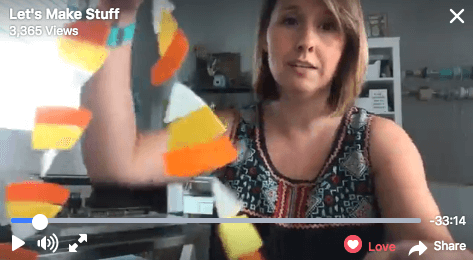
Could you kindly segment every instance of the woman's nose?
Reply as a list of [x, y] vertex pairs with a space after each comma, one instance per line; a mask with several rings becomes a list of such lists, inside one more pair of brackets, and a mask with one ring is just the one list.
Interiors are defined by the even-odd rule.
[[299, 51], [303, 52], [307, 50], [308, 52], [312, 52], [314, 51], [314, 47], [312, 46], [303, 45], [299, 45], [298, 48]]
[[300, 35], [297, 44], [297, 50], [300, 52], [313, 52], [315, 51], [315, 47], [317, 43], [318, 39], [318, 37], [312, 28], [301, 28], [300, 33]]

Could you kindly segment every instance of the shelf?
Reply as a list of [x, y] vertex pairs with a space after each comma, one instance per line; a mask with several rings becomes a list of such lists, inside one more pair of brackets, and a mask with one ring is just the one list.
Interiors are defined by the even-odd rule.
[[389, 78], [385, 78], [373, 79], [367, 79], [366, 82], [390, 82], [394, 81], [394, 78], [390, 77]]
[[35, 179], [38, 178], [42, 180], [47, 183], [53, 183], [61, 185], [74, 186], [88, 186], [92, 184], [89, 176], [85, 175], [48, 175], [44, 177], [40, 177], [40, 175], [39, 174], [30, 175]]
[[196, 89], [191, 89], [196, 93], [250, 93], [254, 90], [251, 88], [194, 88]]
[[389, 112], [377, 113], [374, 114], [378, 115], [395, 115], [395, 112], [393, 111], [387, 111]]

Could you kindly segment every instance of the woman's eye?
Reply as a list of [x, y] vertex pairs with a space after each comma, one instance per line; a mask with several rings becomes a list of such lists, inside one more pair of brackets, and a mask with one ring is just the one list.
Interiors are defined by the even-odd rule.
[[338, 30], [338, 26], [333, 22], [327, 22], [322, 25], [321, 24], [321, 29], [328, 31], [336, 31]]
[[283, 22], [284, 24], [289, 25], [295, 25], [297, 24], [297, 20], [294, 18], [285, 18]]

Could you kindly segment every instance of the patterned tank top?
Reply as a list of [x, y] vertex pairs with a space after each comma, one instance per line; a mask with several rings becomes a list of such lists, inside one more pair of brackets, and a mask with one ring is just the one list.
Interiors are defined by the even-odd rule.
[[[251, 217], [268, 218], [372, 218], [381, 217], [375, 196], [373, 178], [369, 162], [369, 137], [372, 115], [362, 108], [352, 107], [343, 117], [330, 153], [320, 174], [312, 181], [290, 179], [279, 173], [271, 161], [266, 147], [263, 126], [262, 104], [257, 104], [241, 111], [239, 122], [233, 136], [235, 141], [239, 143], [241, 147], [237, 161], [221, 169], [217, 175], [223, 183], [235, 190], [244, 204], [243, 213]], [[264, 242], [263, 253], [268, 260], [301, 259], [362, 259], [368, 251], [368, 242], [375, 244], [384, 242], [384, 228], [382, 224], [255, 224]], [[210, 259], [226, 259], [221, 243], [214, 227], [211, 242]], [[356, 234], [363, 242], [361, 251], [354, 254], [346, 252], [344, 248], [345, 237]]]

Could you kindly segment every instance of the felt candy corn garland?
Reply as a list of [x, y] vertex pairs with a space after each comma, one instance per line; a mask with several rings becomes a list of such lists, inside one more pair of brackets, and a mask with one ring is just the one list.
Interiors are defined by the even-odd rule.
[[[187, 87], [177, 81], [172, 88], [168, 107], [166, 113], [165, 123], [170, 123], [167, 129], [169, 134], [168, 151], [164, 156], [166, 174], [174, 176], [188, 177], [200, 175], [204, 172], [215, 170], [231, 162], [236, 159], [237, 153], [229, 138], [221, 136], [227, 131], [224, 126], [208, 105]], [[184, 33], [179, 27], [171, 12], [175, 9], [170, 2], [163, 0], [155, 0], [153, 6], [155, 26], [155, 31], [158, 35], [158, 42], [160, 58], [151, 70], [151, 80], [153, 85], [158, 86], [169, 80], [181, 66], [189, 50], [188, 41]]]
[[[228, 138], [221, 136], [226, 130], [224, 125], [205, 103], [199, 97], [183, 84], [176, 82], [172, 88], [169, 105], [166, 110], [165, 123], [171, 123], [168, 127], [169, 136], [168, 151], [164, 157], [167, 173], [176, 176], [196, 176], [203, 172], [217, 169], [237, 159], [238, 153]], [[152, 83], [156, 86], [170, 79], [180, 66], [188, 51], [188, 44], [184, 34], [179, 28], [171, 13], [174, 8], [172, 4], [163, 0], [156, 0], [154, 4], [155, 21], [161, 26], [155, 26], [158, 35], [161, 58], [152, 69]], [[227, 223], [219, 225], [219, 234], [223, 242], [228, 255], [230, 259], [264, 260], [258, 250], [262, 245], [262, 241], [257, 231], [252, 224], [235, 224]], [[242, 203], [231, 189], [224, 186], [219, 180], [215, 180], [212, 185], [214, 196], [216, 200], [216, 206], [219, 217], [235, 217], [241, 209]]]

